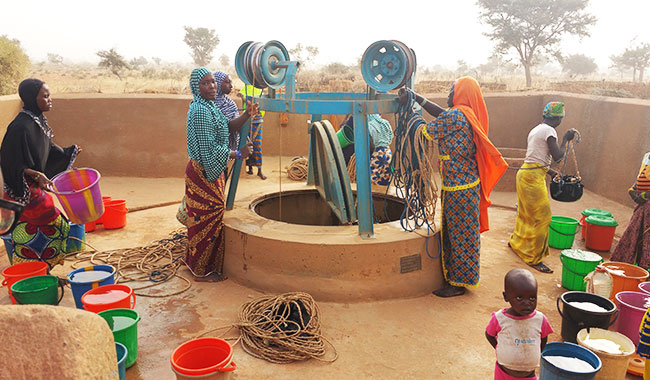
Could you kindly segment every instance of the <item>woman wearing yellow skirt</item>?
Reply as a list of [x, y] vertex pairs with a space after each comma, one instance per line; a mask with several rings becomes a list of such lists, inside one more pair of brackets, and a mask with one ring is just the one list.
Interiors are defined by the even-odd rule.
[[511, 236], [508, 244], [513, 250], [525, 263], [538, 270], [545, 273], [554, 272], [541, 261], [549, 254], [548, 237], [548, 231], [552, 216], [545, 178], [547, 173], [553, 177], [558, 173], [549, 168], [553, 160], [558, 161], [562, 159], [564, 147], [575, 135], [575, 130], [568, 130], [563, 137], [562, 145], [558, 146], [556, 129], [562, 121], [565, 114], [564, 103], [558, 102], [550, 102], [545, 107], [543, 113], [543, 122], [531, 130], [528, 136], [527, 151], [524, 164], [518, 172], [516, 177], [517, 199], [517, 217], [514, 231]]

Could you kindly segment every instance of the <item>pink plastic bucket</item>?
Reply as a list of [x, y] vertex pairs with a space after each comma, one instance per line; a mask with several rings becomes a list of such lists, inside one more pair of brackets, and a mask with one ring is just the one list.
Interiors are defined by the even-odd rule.
[[650, 282], [643, 282], [638, 284], [638, 289], [639, 287], [640, 292], [648, 294], [650, 294]]
[[53, 185], [53, 192], [56, 194], [68, 217], [73, 223], [80, 224], [90, 223], [98, 219], [103, 214], [104, 210], [100, 188], [99, 186], [100, 174], [97, 170], [89, 168], [83, 168], [69, 170], [59, 174], [52, 179]]
[[628, 291], [624, 291], [616, 294], [615, 298], [619, 309], [619, 314], [615, 330], [631, 339], [636, 346], [639, 342], [639, 328], [645, 312], [650, 306], [650, 294]]

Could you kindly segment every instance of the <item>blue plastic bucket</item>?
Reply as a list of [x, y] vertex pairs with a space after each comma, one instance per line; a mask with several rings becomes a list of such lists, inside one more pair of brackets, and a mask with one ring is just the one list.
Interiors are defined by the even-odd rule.
[[119, 376], [119, 380], [125, 380], [126, 378], [125, 374], [126, 368], [126, 360], [128, 353], [126, 346], [118, 342], [115, 342], [117, 357], [118, 370]]
[[[71, 287], [76, 307], [83, 310], [83, 305], [80, 298], [89, 290], [104, 285], [114, 284], [114, 277], [116, 270], [112, 265], [95, 265], [74, 270], [67, 275], [67, 279]], [[90, 275], [90, 273], [80, 273], [82, 272], [98, 272], [100, 273]]]
[[13, 254], [14, 244], [10, 234], [8, 234], [1, 236], [2, 240], [3, 240], [4, 244], [10, 264], [13, 262]]
[[[601, 369], [602, 363], [598, 356], [591, 351], [583, 347], [576, 344], [564, 342], [554, 342], [547, 344], [542, 352], [539, 380], [583, 380], [594, 379], [597, 373]], [[544, 358], [547, 356], [560, 356], [580, 359], [590, 364], [594, 369], [590, 372], [575, 372], [557, 367]]]
[[85, 225], [81, 224], [70, 223], [69, 238], [68, 236], [67, 242], [66, 253], [74, 252], [82, 250], [84, 245], [83, 242], [85, 242]]

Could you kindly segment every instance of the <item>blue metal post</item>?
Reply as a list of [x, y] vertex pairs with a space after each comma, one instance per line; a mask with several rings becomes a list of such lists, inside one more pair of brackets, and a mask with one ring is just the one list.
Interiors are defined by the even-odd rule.
[[373, 216], [373, 207], [370, 176], [369, 157], [369, 136], [367, 122], [367, 111], [365, 102], [355, 102], [353, 115], [354, 119], [354, 135], [355, 149], [356, 171], [357, 195], [357, 210], [359, 234], [362, 238], [367, 238], [374, 237]]
[[[239, 179], [241, 171], [242, 163], [243, 159], [236, 159], [233, 165], [229, 188], [227, 196], [226, 206], [226, 210], [231, 210], [233, 207]], [[246, 144], [249, 133], [250, 127], [250, 117], [244, 124], [241, 129], [239, 145], [239, 150]]]

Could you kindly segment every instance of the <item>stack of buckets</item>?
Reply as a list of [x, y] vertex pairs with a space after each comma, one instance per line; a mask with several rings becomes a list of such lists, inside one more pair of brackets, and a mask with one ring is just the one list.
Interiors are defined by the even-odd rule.
[[[118, 366], [120, 374], [120, 380], [124, 379], [125, 370], [135, 363], [138, 353], [137, 326], [141, 316], [133, 309], [135, 305], [135, 294], [129, 286], [121, 284], [114, 284], [116, 269], [109, 265], [95, 265], [74, 270], [67, 275], [72, 290], [75, 303], [77, 308], [94, 312], [106, 320], [113, 334], [115, 342], [123, 345], [123, 350], [118, 344], [116, 348], [118, 355]], [[82, 272], [90, 272], [79, 275]]]
[[104, 207], [104, 214], [97, 219], [86, 225], [86, 232], [90, 232], [95, 230], [97, 225], [102, 224], [105, 229], [116, 229], [123, 228], [126, 224], [126, 216], [128, 212], [125, 200], [113, 200], [112, 197], [104, 196], [102, 200]]
[[13, 284], [23, 279], [35, 276], [46, 275], [49, 268], [47, 263], [39, 261], [32, 261], [12, 265], [5, 269], [1, 273], [4, 278], [1, 286], [7, 286], [9, 295], [13, 304], [17, 303], [12, 294], [11, 288]]
[[586, 247], [598, 251], [609, 251], [611, 248], [616, 228], [618, 223], [609, 211], [595, 208], [588, 208], [582, 211], [582, 217], [580, 221], [582, 228], [582, 237], [585, 242]]

